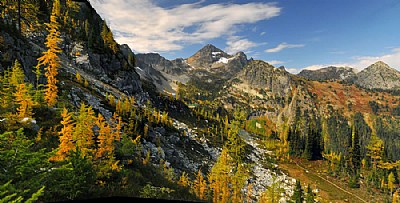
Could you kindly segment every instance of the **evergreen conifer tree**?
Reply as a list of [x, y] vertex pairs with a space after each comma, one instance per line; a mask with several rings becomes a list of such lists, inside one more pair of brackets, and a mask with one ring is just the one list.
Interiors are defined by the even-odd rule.
[[50, 17], [50, 23], [46, 23], [48, 33], [45, 44], [47, 48], [47, 51], [43, 52], [43, 56], [39, 57], [37, 67], [45, 66], [47, 81], [45, 93], [44, 98], [46, 100], [48, 107], [52, 107], [56, 104], [57, 100], [57, 94], [58, 90], [57, 85], [58, 80], [55, 78], [58, 74], [57, 68], [58, 69], [60, 65], [59, 58], [57, 54], [61, 52], [58, 43], [60, 43], [61, 39], [60, 40], [59, 24], [57, 21], [57, 14], [59, 14], [59, 0], [56, 0], [53, 7], [52, 13]]
[[303, 203], [304, 198], [303, 197], [303, 192], [300, 181], [298, 180], [296, 180], [296, 183], [294, 191], [292, 198], [292, 202], [295, 203]]

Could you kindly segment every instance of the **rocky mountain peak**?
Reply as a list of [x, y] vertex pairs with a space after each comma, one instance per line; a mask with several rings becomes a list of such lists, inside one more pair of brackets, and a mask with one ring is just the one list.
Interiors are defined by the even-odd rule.
[[374, 89], [395, 89], [400, 88], [400, 72], [381, 61], [379, 61], [369, 66], [365, 69], [358, 73], [356, 79], [353, 81], [357, 84], [365, 88]]
[[302, 70], [298, 75], [310, 80], [322, 81], [331, 80], [343, 80], [345, 79], [354, 77], [356, 75], [354, 69], [350, 67], [340, 67], [330, 66], [328, 67], [323, 68], [316, 70]]
[[211, 44], [209, 44], [205, 45], [201, 50], [200, 48], [199, 53], [200, 51], [205, 52], [209, 51], [214, 52], [223, 52], [222, 50], [218, 48]]
[[206, 68], [210, 68], [213, 63], [218, 61], [221, 59], [223, 60], [227, 58], [228, 58], [232, 57], [220, 49], [211, 44], [208, 44], [198, 51], [192, 56], [187, 59], [187, 62], [193, 66], [197, 67]]
[[144, 70], [151, 69], [155, 69], [169, 74], [176, 75], [182, 74], [184, 72], [190, 67], [185, 63], [183, 59], [177, 59], [172, 61], [168, 60], [159, 54], [157, 53], [148, 53], [144, 54], [138, 54], [134, 57], [136, 57], [137, 66]]
[[398, 72], [398, 71], [392, 68], [387, 64], [382, 61], [378, 61], [373, 64], [372, 64], [365, 69], [365, 71], [369, 71], [373, 70], [384, 71], [389, 70]]
[[276, 68], [268, 63], [260, 60], [253, 60], [248, 63], [243, 69], [243, 70], [238, 73], [237, 79], [244, 83], [246, 83], [251, 86], [264, 89], [268, 91], [274, 92], [280, 95], [284, 95], [288, 92], [290, 88], [291, 78], [289, 73], [285, 70], [278, 68]]

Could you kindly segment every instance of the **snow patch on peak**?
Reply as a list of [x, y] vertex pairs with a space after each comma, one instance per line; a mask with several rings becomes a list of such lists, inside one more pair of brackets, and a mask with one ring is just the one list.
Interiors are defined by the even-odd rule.
[[141, 71], [144, 72], [144, 70], [143, 69], [139, 67], [135, 67], [136, 69]]
[[230, 59], [223, 57], [222, 56], [219, 60], [219, 61], [216, 62], [218, 63], [222, 63], [227, 64], [228, 63]]
[[212, 55], [215, 56], [222, 54], [221, 52], [212, 52]]

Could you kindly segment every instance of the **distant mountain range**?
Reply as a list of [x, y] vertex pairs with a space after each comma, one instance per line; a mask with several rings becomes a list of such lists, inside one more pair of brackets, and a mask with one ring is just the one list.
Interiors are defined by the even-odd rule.
[[[36, 23], [36, 16], [42, 26], [35, 31], [24, 25], [25, 32], [17, 33], [15, 22], [7, 20], [13, 12], [6, 10], [0, 19], [0, 164], [3, 169], [0, 180], [8, 183], [0, 187], [27, 196], [26, 192], [29, 188], [43, 202], [116, 195], [135, 196], [195, 201], [220, 200], [226, 198], [226, 202], [242, 202], [246, 194], [246, 202], [258, 202], [270, 194], [269, 188], [279, 191], [280, 201], [288, 202], [295, 192], [296, 178], [305, 175], [330, 176], [329, 181], [339, 181], [339, 186], [361, 184], [360, 192], [370, 202], [382, 202], [389, 190], [380, 183], [388, 183], [392, 170], [399, 178], [398, 169], [383, 169], [389, 166], [397, 167], [400, 159], [400, 95], [390, 91], [368, 91], [372, 89], [396, 90], [400, 88], [400, 73], [383, 62], [377, 62], [360, 72], [348, 67], [329, 67], [318, 70], [305, 70], [297, 75], [289, 73], [283, 66], [275, 67], [266, 61], [249, 59], [244, 52], [229, 54], [209, 43], [190, 57], [169, 60], [157, 53], [134, 54], [128, 45], [119, 45], [115, 42], [107, 25], [87, 1], [61, 1], [62, 15], [60, 53], [46, 56], [58, 59], [57, 105], [49, 106], [42, 96], [48, 86], [49, 68], [42, 66], [36, 69], [38, 59], [47, 50], [44, 24], [50, 18], [49, 11], [54, 10], [51, 19], [56, 19], [57, 1], [28, 1], [43, 11], [23, 16]], [[327, 191], [325, 182], [312, 186], [331, 196], [342, 196], [339, 190]], [[196, 193], [198, 188], [209, 188], [211, 192], [204, 196]], [[373, 160], [368, 149], [380, 154], [380, 160]], [[64, 160], [48, 160], [63, 151]], [[287, 168], [296, 168], [295, 173], [288, 173], [281, 163], [290, 164]], [[215, 190], [216, 185], [221, 185], [224, 198]], [[317, 160], [313, 168], [312, 162], [301, 163], [302, 159]], [[6, 1], [16, 9], [17, 1]], [[372, 187], [373, 195], [367, 192], [367, 187]], [[223, 179], [225, 184], [213, 184]], [[58, 37], [48, 38], [54, 43]], [[335, 198], [325, 202], [337, 202]]]
[[[174, 91], [174, 85], [171, 86], [172, 81], [178, 81], [184, 83], [188, 82], [192, 77], [201, 77], [204, 75], [217, 75], [224, 79], [228, 80], [234, 78], [250, 61], [243, 52], [239, 52], [234, 55], [230, 55], [213, 45], [208, 44], [187, 59], [180, 58], [173, 60], [169, 60], [156, 53], [140, 54], [136, 55], [137, 72], [144, 78], [151, 78], [156, 84], [157, 88], [161, 90]], [[368, 89], [376, 89], [389, 90], [400, 89], [400, 72], [381, 61], [378, 61], [360, 72], [350, 67], [339, 67], [331, 66], [316, 70], [303, 70], [297, 75], [306, 79], [316, 81], [341, 81], [347, 83], [355, 84]], [[261, 72], [257, 71], [244, 73], [237, 78], [247, 77], [248, 82], [250, 74], [257, 74]], [[276, 71], [281, 70], [285, 70], [283, 66], [276, 69], [273, 65], [268, 65], [266, 69], [271, 68]], [[261, 80], [255, 79], [255, 81], [251, 81], [250, 84], [260, 83]], [[269, 81], [264, 81], [261, 83], [272, 83], [272, 78], [269, 76]]]
[[353, 68], [347, 67], [340, 67], [330, 66], [328, 67], [316, 70], [302, 70], [298, 75], [308, 79], [311, 80], [321, 81], [332, 80], [343, 80], [347, 78], [351, 78], [355, 76], [356, 74], [355, 70]]
[[361, 87], [369, 89], [380, 89], [387, 90], [400, 89], [400, 72], [381, 61], [378, 61], [360, 72], [356, 73], [355, 69], [348, 67], [336, 67], [332, 66], [316, 70], [303, 70], [297, 75], [305, 78], [310, 80], [321, 81], [329, 81], [334, 80], [357, 84]]

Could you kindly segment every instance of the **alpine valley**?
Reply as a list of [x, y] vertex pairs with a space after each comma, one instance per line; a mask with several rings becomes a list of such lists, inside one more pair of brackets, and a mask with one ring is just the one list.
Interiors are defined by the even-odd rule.
[[400, 153], [400, 72], [380, 60], [359, 72], [350, 67], [328, 67], [317, 70], [304, 70], [297, 75], [289, 73], [283, 66], [275, 67], [266, 61], [250, 59], [242, 51], [231, 55], [209, 43], [188, 58], [167, 59], [157, 53], [134, 54], [129, 46], [118, 44], [106, 23], [88, 1], [58, 0], [28, 0], [24, 1], [0, 1], [0, 202], [46, 202], [113, 197], [129, 197], [171, 200], [223, 202], [399, 202]]

